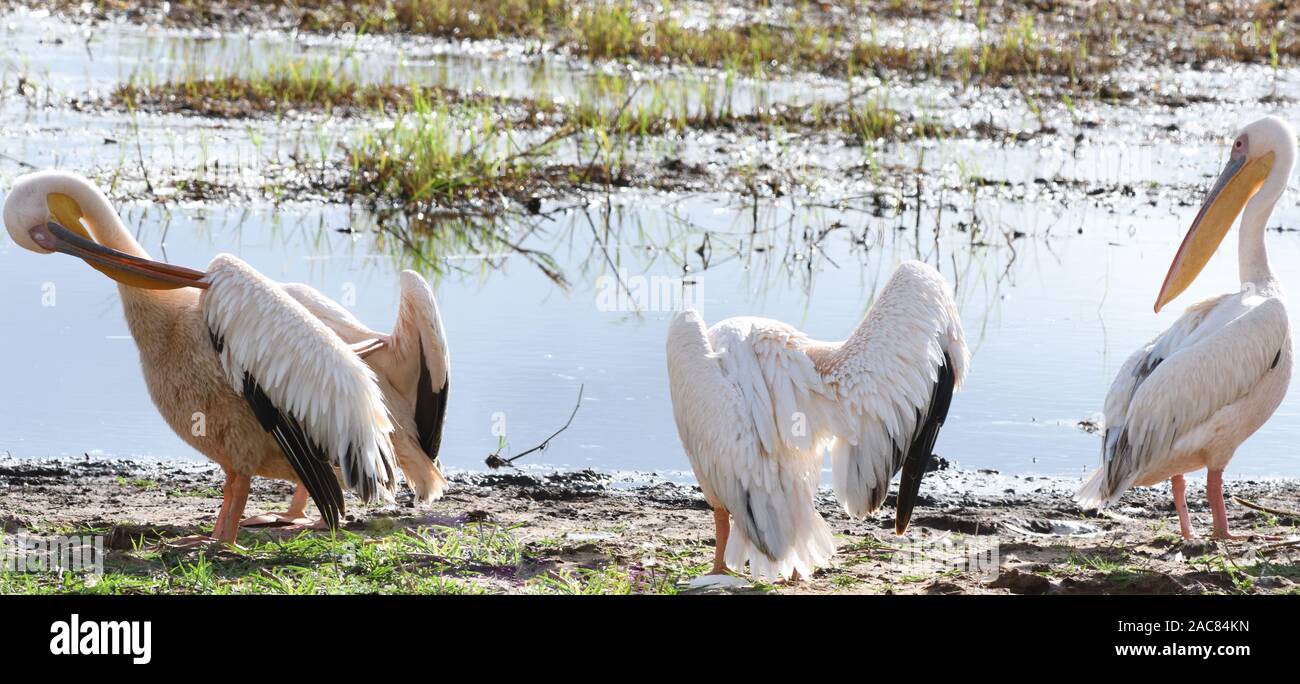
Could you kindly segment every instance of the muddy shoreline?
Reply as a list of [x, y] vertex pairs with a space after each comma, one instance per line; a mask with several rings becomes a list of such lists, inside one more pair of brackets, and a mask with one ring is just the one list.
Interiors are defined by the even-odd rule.
[[[927, 476], [910, 533], [901, 540], [892, 534], [892, 499], [872, 518], [850, 521], [823, 489], [818, 506], [836, 534], [840, 553], [830, 567], [799, 583], [727, 589], [784, 593], [981, 593], [1002, 594], [1295, 593], [1300, 590], [1300, 546], [1276, 540], [1182, 542], [1166, 487], [1131, 492], [1115, 510], [1100, 514], [1080, 511], [1068, 497], [1076, 483], [1064, 478], [1007, 475], [948, 467]], [[424, 580], [430, 572], [455, 578], [476, 592], [527, 593], [564, 588], [606, 588], [620, 593], [699, 592], [688, 581], [704, 572], [712, 554], [711, 516], [697, 488], [650, 475], [612, 475], [590, 471], [550, 473], [511, 471], [454, 474], [448, 495], [424, 510], [402, 495], [394, 506], [366, 507], [351, 499], [346, 528], [353, 539], [374, 544], [393, 534], [445, 535], [468, 529], [500, 535], [514, 551], [506, 560], [488, 564], [476, 557], [431, 569], [402, 568]], [[112, 460], [89, 457], [45, 460], [0, 459], [0, 520], [7, 535], [104, 534], [107, 572], [135, 581], [153, 575], [165, 578], [200, 553], [229, 572], [206, 589], [246, 591], [237, 569], [254, 562], [256, 551], [170, 551], [159, 540], [208, 530], [220, 504], [220, 472], [208, 463]], [[1230, 480], [1229, 493], [1272, 509], [1300, 510], [1300, 480]], [[1229, 507], [1234, 530], [1297, 540], [1297, 520], [1259, 512], [1234, 502]], [[292, 492], [288, 483], [257, 480], [248, 511], [281, 510]], [[325, 538], [325, 533], [260, 530], [241, 533], [240, 545], [256, 549], [301, 535]], [[1189, 486], [1189, 501], [1198, 533], [1208, 532], [1209, 514], [1201, 485]], [[996, 569], [960, 561], [964, 549], [996, 550]], [[27, 589], [60, 590], [29, 577]], [[391, 591], [417, 586], [392, 579]], [[257, 562], [274, 570], [281, 557]]]

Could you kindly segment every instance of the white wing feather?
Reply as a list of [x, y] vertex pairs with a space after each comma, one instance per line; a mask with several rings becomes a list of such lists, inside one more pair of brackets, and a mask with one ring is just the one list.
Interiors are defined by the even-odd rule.
[[435, 390], [442, 387], [447, 381], [450, 364], [446, 335], [436, 298], [424, 278], [414, 271], [406, 270], [401, 273], [401, 303], [397, 320], [392, 336], [394, 343], [409, 354], [420, 353], [430, 373]]
[[[677, 315], [669, 329], [667, 356], [674, 415], [681, 440], [709, 504], [729, 510], [736, 525], [725, 554], [727, 565], [739, 570], [748, 562], [754, 575], [770, 580], [790, 576], [795, 570], [806, 576], [832, 556], [835, 547], [828, 528], [815, 509], [813, 499], [821, 459], [814, 453], [791, 451], [780, 447], [772, 410], [773, 402], [758, 367], [758, 359], [742, 337], [723, 336], [732, 346], [716, 350], [697, 312], [689, 311]], [[769, 451], [765, 439], [776, 448]]]
[[282, 283], [281, 288], [314, 315], [320, 319], [346, 343], [351, 344], [382, 336], [363, 323], [344, 307], [315, 289], [303, 283]]
[[[896, 444], [910, 444], [917, 429], [917, 414], [926, 414], [946, 358], [958, 387], [965, 375], [968, 356], [957, 311], [942, 276], [924, 263], [902, 263], [855, 334], [843, 343], [817, 343], [790, 325], [768, 319], [743, 317], [726, 319], [707, 331], [696, 311], [681, 313], [669, 328], [668, 357], [674, 412], [684, 446], [710, 503], [727, 509], [737, 522], [739, 543], [729, 541], [726, 561], [737, 569], [748, 559], [756, 574], [775, 567], [779, 573], [822, 564], [835, 550], [829, 532], [814, 505], [823, 449], [832, 446], [837, 493], [850, 514], [861, 515], [878, 507], [897, 468]], [[751, 514], [754, 492], [762, 493], [764, 506]]]
[[838, 438], [832, 448], [832, 469], [835, 492], [849, 514], [861, 517], [882, 505], [891, 480], [901, 464], [900, 448], [905, 452], [917, 429], [918, 414], [925, 415], [945, 357], [950, 361], [955, 391], [964, 381], [969, 358], [959, 315], [946, 282], [934, 268], [919, 262], [904, 262], [895, 272], [860, 325], [849, 338], [839, 345], [818, 345], [810, 352], [827, 384], [830, 398], [839, 412], [838, 423], [826, 428]]
[[440, 496], [447, 484], [437, 463], [446, 410], [450, 361], [444, 328], [436, 300], [427, 282], [416, 272], [408, 270], [400, 274], [401, 298], [396, 322], [392, 334], [376, 332], [358, 320], [351, 312], [313, 288], [301, 283], [283, 284], [284, 290], [321, 320], [349, 345], [375, 339], [383, 341], [387, 346], [366, 356], [365, 363], [382, 379], [381, 388], [385, 395], [392, 391], [403, 401], [387, 403], [394, 415], [397, 432], [393, 439], [399, 465], [419, 500], [427, 502]]
[[[285, 283], [281, 288], [322, 321], [349, 345], [371, 339], [381, 339], [400, 348], [403, 355], [414, 354], [417, 340], [430, 370], [435, 387], [440, 387], [446, 381], [450, 363], [445, 332], [436, 300], [426, 281], [416, 272], [408, 270], [400, 274], [401, 301], [396, 324], [391, 336], [374, 331], [359, 320], [348, 310], [310, 286], [300, 283]], [[419, 371], [416, 365], [412, 371], [416, 377]]]
[[208, 326], [224, 340], [221, 359], [232, 387], [242, 395], [245, 372], [255, 378], [277, 409], [293, 416], [344, 476], [345, 484], [364, 498], [375, 495], [391, 501], [395, 485], [390, 436], [393, 429], [373, 373], [339, 337], [280, 287], [235, 257], [223, 253], [209, 263], [209, 286], [202, 299]]
[[1241, 399], [1257, 385], [1279, 357], [1289, 334], [1285, 305], [1276, 298], [1258, 298], [1257, 304], [1244, 303], [1241, 295], [1227, 295], [1192, 306], [1171, 328], [1132, 356], [1121, 369], [1106, 401], [1106, 431], [1103, 447], [1103, 464], [1081, 488], [1076, 498], [1083, 507], [1093, 508], [1111, 505], [1129, 488], [1147, 474], [1161, 472], [1169, 460], [1178, 456], [1178, 441], [1209, 420], [1215, 413]]
[[1188, 308], [1173, 325], [1149, 343], [1136, 351], [1125, 361], [1112, 383], [1105, 400], [1104, 417], [1108, 435], [1107, 442], [1113, 442], [1120, 432], [1108, 429], [1124, 424], [1134, 394], [1139, 386], [1161, 362], [1187, 344], [1210, 312], [1232, 295], [1224, 295], [1199, 302]]

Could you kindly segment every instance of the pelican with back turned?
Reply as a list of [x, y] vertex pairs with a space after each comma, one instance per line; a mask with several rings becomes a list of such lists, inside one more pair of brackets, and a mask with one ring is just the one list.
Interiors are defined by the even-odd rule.
[[673, 409], [679, 435], [705, 497], [714, 510], [715, 540], [714, 576], [749, 566], [752, 574], [764, 579], [808, 577], [836, 552], [829, 528], [813, 504], [825, 451], [831, 453], [833, 490], [848, 514], [859, 518], [884, 504], [892, 477], [902, 471], [896, 502], [895, 529], [899, 535], [907, 529], [922, 480], [955, 391], [964, 381], [969, 359], [960, 319], [947, 284], [935, 269], [921, 262], [901, 263], [865, 317], [846, 341], [819, 342], [781, 321], [753, 317], [728, 318], [708, 328], [694, 309], [679, 313], [668, 328], [667, 360]]
[[1284, 293], [1268, 262], [1265, 241], [1266, 222], [1285, 191], [1296, 160], [1297, 141], [1292, 127], [1276, 117], [1265, 117], [1243, 128], [1232, 143], [1229, 159], [1193, 221], [1175, 257], [1155, 303], [1156, 312], [1184, 291], [1202, 270], [1240, 214], [1239, 255], [1240, 291], [1193, 304], [1169, 329], [1136, 352], [1123, 364], [1106, 398], [1102, 462], [1075, 497], [1086, 509], [1112, 505], [1132, 486], [1149, 486], [1169, 478], [1183, 538], [1195, 537], [1186, 503], [1184, 474], [1205, 468], [1215, 538], [1231, 538], [1223, 495], [1223, 472], [1239, 446], [1269, 419], [1285, 397], [1293, 367], [1292, 339]]
[[[446, 404], [449, 361], [442, 324], [432, 292], [421, 276], [407, 270], [401, 276], [401, 304], [394, 332], [385, 335], [366, 328], [341, 306], [305, 285], [274, 283], [234, 256], [220, 253], [204, 272], [154, 261], [126, 229], [103, 192], [85, 178], [68, 172], [44, 171], [18, 177], [5, 200], [3, 215], [7, 231], [17, 245], [41, 254], [58, 252], [78, 257], [117, 282], [127, 324], [136, 343], [149, 395], [168, 424], [184, 441], [224, 469], [223, 504], [211, 535], [197, 535], [184, 541], [216, 540], [233, 544], [241, 523], [301, 522], [307, 495], [314, 501], [326, 526], [337, 529], [345, 507], [341, 483], [365, 501], [394, 499], [399, 468], [419, 499], [426, 501], [439, 496], [446, 484], [437, 461]], [[288, 512], [242, 520], [253, 475], [292, 481], [301, 485]], [[204, 430], [192, 430], [194, 419], [202, 415]]]

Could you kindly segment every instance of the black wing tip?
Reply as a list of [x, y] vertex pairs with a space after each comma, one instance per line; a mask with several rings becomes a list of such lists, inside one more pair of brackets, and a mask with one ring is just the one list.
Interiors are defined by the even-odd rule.
[[343, 492], [323, 450], [307, 435], [301, 425], [295, 418], [280, 411], [274, 404], [255, 378], [249, 373], [245, 372], [243, 380], [243, 396], [263, 429], [273, 436], [285, 457], [316, 505], [324, 520], [331, 530], [337, 531], [344, 506]]
[[919, 492], [920, 485], [934, 457], [933, 449], [940, 429], [946, 420], [955, 388], [955, 376], [951, 356], [945, 350], [943, 363], [940, 367], [926, 415], [922, 416], [919, 410], [917, 428], [902, 464], [899, 490], [896, 500], [895, 532], [899, 535], [903, 534], [909, 527]]
[[342, 490], [335, 485], [331, 491], [327, 486], [326, 492], [320, 493], [324, 496], [318, 495], [312, 486], [304, 484], [321, 514], [321, 518], [332, 533], [340, 530], [340, 523], [344, 509]]
[[919, 493], [919, 488], [933, 455], [928, 451], [909, 454], [903, 465], [896, 502], [895, 528], [896, 534], [902, 534], [908, 529]]
[[219, 334], [209, 326], [208, 328], [210, 343], [211, 341], [212, 346], [218, 355], [221, 355], [224, 351], [224, 337]]
[[744, 512], [745, 518], [741, 526], [746, 529], [746, 535], [750, 537], [750, 541], [758, 551], [771, 560], [775, 562], [777, 559], [769, 542], [766, 538], [764, 531], [759, 525], [753, 510], [753, 503], [750, 490], [744, 490], [745, 499]]
[[417, 339], [416, 350], [420, 360], [420, 376], [418, 380], [415, 415], [417, 437], [422, 450], [436, 466], [439, 462], [443, 425], [445, 420], [449, 383], [449, 377], [445, 378], [441, 388], [435, 390], [426, 358], [423, 352], [422, 339]]

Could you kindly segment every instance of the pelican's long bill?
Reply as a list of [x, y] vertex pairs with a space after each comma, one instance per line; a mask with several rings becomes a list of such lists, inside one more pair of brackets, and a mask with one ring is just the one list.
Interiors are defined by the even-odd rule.
[[[130, 286], [148, 289], [177, 289], [183, 287], [208, 288], [204, 272], [137, 257], [101, 245], [88, 237], [88, 233], [76, 215], [69, 215], [65, 207], [52, 203], [54, 218], [44, 226], [33, 229], [30, 234], [36, 242], [47, 249], [78, 257], [116, 281]], [[64, 225], [64, 220], [76, 228], [71, 229]]]
[[1197, 277], [1216, 250], [1246, 204], [1263, 185], [1273, 166], [1274, 153], [1270, 152], [1254, 159], [1249, 159], [1243, 154], [1234, 154], [1221, 173], [1189, 229], [1170, 267], [1154, 307], [1156, 313], [1185, 290]]

